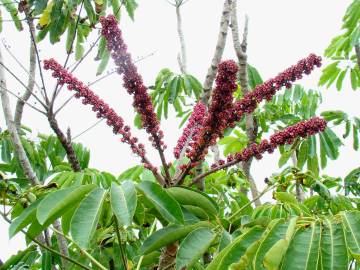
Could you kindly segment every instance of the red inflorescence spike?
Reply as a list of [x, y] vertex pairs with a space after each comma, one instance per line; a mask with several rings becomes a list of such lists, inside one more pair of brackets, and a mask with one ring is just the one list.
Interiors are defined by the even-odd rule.
[[141, 118], [143, 127], [151, 136], [153, 146], [158, 149], [164, 150], [167, 146], [162, 142], [163, 133], [160, 129], [160, 125], [153, 107], [150, 95], [147, 92], [147, 88], [144, 84], [142, 78], [132, 60], [131, 56], [127, 51], [127, 47], [122, 37], [122, 33], [118, 26], [118, 23], [116, 19], [112, 14], [108, 16], [99, 18], [102, 25], [102, 29], [101, 33], [105, 38], [107, 42], [107, 48], [111, 53], [112, 58], [113, 58], [119, 74], [123, 74], [124, 87], [126, 88], [129, 94], [133, 95], [134, 100], [133, 105]]

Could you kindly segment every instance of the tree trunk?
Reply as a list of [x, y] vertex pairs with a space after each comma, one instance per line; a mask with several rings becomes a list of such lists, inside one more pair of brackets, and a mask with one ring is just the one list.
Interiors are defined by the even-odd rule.
[[[233, 45], [238, 59], [239, 69], [239, 73], [238, 75], [242, 92], [245, 96], [249, 91], [248, 81], [247, 66], [247, 53], [246, 55], [247, 45], [248, 21], [246, 16], [244, 30], [243, 39], [242, 43], [240, 43], [237, 14], [237, 2], [233, 0], [231, 11], [231, 24], [230, 26], [232, 31]], [[254, 179], [251, 173], [251, 167], [253, 159], [252, 158], [246, 162], [242, 162], [242, 166], [245, 175], [250, 185], [250, 189], [253, 197], [254, 198], [258, 197], [259, 193]], [[246, 126], [246, 134], [249, 140], [249, 144], [254, 143], [256, 139], [257, 135], [257, 126], [255, 122], [252, 114], [245, 114]], [[254, 201], [256, 207], [262, 204], [259, 199]], [[242, 191], [246, 191], [243, 188]]]
[[210, 68], [208, 70], [205, 81], [203, 85], [203, 95], [201, 99], [204, 104], [207, 105], [209, 101], [211, 93], [213, 82], [215, 78], [217, 71], [218, 64], [220, 63], [223, 53], [226, 42], [226, 38], [227, 36], [230, 17], [231, 6], [233, 1], [231, 0], [225, 0], [224, 2], [222, 14], [220, 23], [220, 27], [215, 52], [213, 56]]
[[[36, 60], [36, 52], [34, 44], [30, 38], [30, 55], [29, 74], [27, 87], [24, 94], [21, 99], [18, 99], [15, 110], [14, 121], [16, 126], [19, 131], [20, 127], [25, 103], [30, 97], [33, 91], [35, 83]], [[34, 24], [32, 19], [29, 19], [29, 24], [30, 32], [34, 37], [35, 35], [35, 29]], [[25, 15], [28, 16], [28, 14]]]

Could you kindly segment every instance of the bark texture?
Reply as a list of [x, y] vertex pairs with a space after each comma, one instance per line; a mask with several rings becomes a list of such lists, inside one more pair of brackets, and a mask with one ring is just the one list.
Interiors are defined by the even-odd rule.
[[[32, 94], [34, 88], [35, 82], [36, 60], [36, 52], [34, 44], [30, 38], [30, 51], [29, 56], [30, 54], [29, 73], [27, 87], [24, 94], [21, 98], [22, 99], [18, 99], [15, 110], [14, 119], [15, 124], [18, 130], [20, 130], [20, 127], [23, 113], [24, 107], [25, 104]], [[35, 36], [35, 29], [33, 21], [33, 19], [29, 19], [29, 29], [31, 33]]]
[[64, 148], [67, 155], [68, 160], [72, 168], [75, 172], [81, 171], [81, 168], [79, 162], [77, 158], [74, 150], [71, 144], [67, 139], [65, 134], [62, 132], [54, 115], [52, 112], [48, 112], [48, 121], [50, 125], [50, 126], [58, 138], [60, 142]]
[[[296, 181], [295, 185], [296, 189], [296, 197], [299, 202], [303, 202], [305, 198], [305, 195], [301, 187], [301, 183], [297, 181]], [[292, 162], [295, 167], [297, 166], [297, 157], [295, 152], [293, 152], [291, 156]]]
[[213, 82], [215, 78], [217, 71], [217, 67], [221, 60], [226, 42], [226, 38], [227, 36], [230, 18], [231, 8], [233, 0], [225, 0], [224, 2], [220, 25], [219, 33], [214, 55], [211, 62], [211, 65], [208, 70], [205, 81], [203, 85], [203, 92], [202, 101], [206, 106], [208, 103], [210, 98]]
[[181, 13], [180, 9], [181, 5], [176, 5], [177, 26], [177, 30], [180, 44], [181, 52], [182, 53], [178, 56], [178, 60], [181, 72], [184, 74], [188, 73], [187, 72], [187, 63], [186, 48], [183, 30], [182, 29], [182, 20]]
[[[6, 122], [14, 148], [14, 152], [18, 158], [25, 175], [28, 178], [32, 185], [36, 185], [40, 184], [40, 183], [31, 166], [25, 151], [22, 145], [21, 140], [18, 133], [11, 110], [9, 97], [6, 90], [7, 88], [4, 68], [0, 64], [0, 86], [1, 98], [4, 115]], [[2, 53], [0, 49], [0, 62], [3, 63]]]
[[[242, 43], [240, 42], [238, 25], [237, 12], [237, 2], [233, 0], [231, 11], [231, 24], [230, 26], [232, 31], [233, 45], [238, 59], [239, 67], [239, 78], [241, 89], [244, 95], [250, 91], [248, 84], [247, 63], [247, 56], [246, 52], [247, 48], [248, 18], [246, 16]], [[242, 163], [242, 167], [245, 174], [250, 185], [250, 189], [253, 197], [254, 198], [258, 197], [259, 193], [257, 188], [256, 183], [251, 173], [251, 167], [253, 159], [253, 158], [247, 161]], [[249, 144], [255, 142], [257, 135], [257, 127], [252, 114], [246, 114], [245, 117], [246, 123], [246, 133], [249, 140]], [[262, 205], [259, 199], [254, 202], [256, 206]]]

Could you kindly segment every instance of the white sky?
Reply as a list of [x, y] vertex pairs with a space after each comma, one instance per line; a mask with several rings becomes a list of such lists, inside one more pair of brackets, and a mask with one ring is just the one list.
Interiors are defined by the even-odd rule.
[[[321, 55], [332, 38], [339, 33], [342, 17], [350, 1], [320, 0], [274, 0], [270, 1], [252, 0], [244, 0], [238, 2], [240, 25], [246, 12], [249, 17], [248, 56], [249, 62], [257, 68], [264, 79], [273, 76], [312, 52]], [[133, 23], [124, 13], [121, 24], [125, 39], [134, 58], [143, 56], [155, 51], [154, 55], [141, 62], [138, 66], [146, 84], [152, 84], [159, 70], [166, 67], [178, 72], [177, 56], [179, 48], [176, 32], [176, 24], [175, 9], [164, 0], [140, 0]], [[190, 0], [183, 8], [183, 27], [187, 48], [189, 72], [203, 82], [213, 54], [218, 33], [219, 22], [223, 1]], [[115, 137], [106, 124], [102, 123], [81, 137], [80, 141], [91, 149], [91, 161], [90, 166], [110, 172], [116, 175], [128, 167], [138, 164], [138, 159], [132, 156], [128, 146], [120, 143], [119, 137]], [[122, 81], [116, 74], [92, 87], [105, 101], [110, 103], [129, 124], [133, 123], [132, 99], [122, 87]], [[96, 122], [96, 118], [90, 108], [82, 106], [78, 100], [73, 100], [59, 115], [60, 126], [65, 130], [69, 125], [74, 136]], [[344, 88], [340, 93], [333, 89], [322, 91], [324, 101], [320, 110], [344, 110], [350, 115], [359, 115], [357, 102], [360, 92], [353, 92], [346, 78]], [[17, 33], [11, 23], [4, 23], [4, 29], [0, 36], [11, 46], [11, 51], [28, 67], [28, 39], [27, 32]], [[359, 165], [357, 161], [359, 154], [352, 150], [350, 138], [342, 149], [340, 158], [335, 161], [330, 161], [324, 173], [335, 176], [344, 176], [353, 168]], [[22, 236], [16, 236], [10, 241], [7, 236], [7, 224], [0, 220], [0, 259], [5, 260], [24, 245]], [[260, 162], [254, 162], [252, 172], [261, 190], [265, 177], [277, 170], [278, 153], [264, 157]], [[50, 132], [46, 118], [31, 109], [26, 108], [23, 123], [33, 128], [34, 134]], [[178, 128], [179, 120], [170, 120], [161, 122], [165, 135], [165, 140], [169, 147], [167, 154], [168, 160], [172, 159], [172, 150], [181, 131]], [[65, 51], [62, 44], [51, 46], [47, 40], [39, 43], [41, 59], [53, 57], [63, 62], [65, 58]], [[94, 81], [97, 65], [93, 61], [95, 50], [83, 65], [74, 74], [85, 82]], [[309, 88], [317, 89], [317, 83], [321, 72], [317, 70], [299, 82]], [[5, 62], [26, 81], [26, 76], [3, 49]], [[235, 58], [230, 34], [223, 59]], [[24, 90], [8, 75], [8, 88], [16, 92]], [[147, 136], [145, 132], [133, 129], [133, 133], [145, 143]], [[46, 84], [48, 89], [53, 89], [55, 81], [46, 75]], [[150, 160], [157, 159], [156, 153], [148, 146]], [[60, 99], [64, 100], [70, 95], [64, 88]], [[96, 39], [96, 31], [88, 38], [89, 44]], [[4, 127], [4, 118], [0, 117], [0, 126]], [[14, 110], [15, 98], [11, 106]]]

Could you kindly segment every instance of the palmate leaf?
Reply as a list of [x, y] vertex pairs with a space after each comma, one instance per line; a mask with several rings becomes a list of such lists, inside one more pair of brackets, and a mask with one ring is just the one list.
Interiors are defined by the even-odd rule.
[[350, 252], [351, 256], [357, 260], [359, 263], [360, 261], [360, 231], [359, 233], [360, 227], [360, 212], [358, 211], [351, 211], [347, 212], [341, 212], [340, 214], [342, 222], [343, 230], [344, 230], [345, 242], [347, 247]]
[[236, 238], [216, 256], [206, 269], [207, 270], [228, 270], [231, 264], [236, 263], [244, 254], [248, 247], [253, 243], [259, 239], [262, 234], [264, 230], [261, 226], [255, 226], [247, 231], [243, 234]]
[[176, 258], [176, 269], [180, 270], [186, 268], [191, 268], [195, 263], [206, 251], [209, 247], [211, 243], [214, 239], [215, 235], [209, 228], [198, 228], [187, 235], [185, 239], [181, 242]]
[[322, 269], [324, 270], [343, 269], [347, 269], [348, 263], [348, 258], [347, 251], [345, 247], [344, 235], [343, 230], [341, 224], [335, 223], [328, 219], [325, 219], [321, 239], [321, 261]]
[[125, 181], [120, 185], [112, 183], [111, 187], [110, 196], [111, 207], [118, 221], [121, 226], [130, 226], [132, 222], [133, 216], [134, 216], [137, 204], [137, 199], [136, 192], [134, 184], [130, 181]]
[[36, 211], [38, 206], [41, 201], [42, 200], [37, 200], [22, 212], [11, 224], [9, 228], [9, 235], [10, 239], [12, 237], [18, 232], [24, 228], [32, 222], [36, 217]]
[[81, 247], [87, 249], [94, 234], [99, 218], [102, 208], [103, 203], [106, 195], [106, 191], [101, 188], [96, 188], [87, 195], [80, 203], [78, 207], [75, 211], [73, 216], [71, 220], [70, 231], [74, 241]]
[[244, 255], [240, 258], [239, 262], [232, 265], [230, 269], [234, 270], [247, 269], [248, 267], [252, 269], [265, 269], [263, 263], [264, 258], [266, 254], [274, 244], [285, 237], [288, 225], [284, 223], [284, 219], [276, 219], [271, 221], [265, 231], [259, 239], [251, 244], [247, 249]]
[[159, 185], [153, 182], [147, 181], [142, 181], [137, 187], [144, 195], [154, 206], [159, 212], [162, 216], [164, 218], [170, 222], [180, 224], [184, 224], [184, 219], [183, 214], [181, 208], [179, 204], [173, 197], [168, 194], [166, 190]]
[[263, 263], [266, 269], [271, 270], [275, 270], [279, 269], [279, 267], [284, 256], [289, 246], [289, 244], [292, 239], [294, 233], [297, 220], [298, 217], [293, 217], [289, 222], [285, 237], [277, 241], [269, 250], [265, 255]]
[[53, 192], [48, 195], [42, 200], [37, 208], [36, 217], [40, 224], [43, 224], [51, 219], [52, 221], [66, 213], [67, 211], [77, 203], [82, 200], [85, 195], [95, 188], [95, 185], [84, 185], [76, 187], [78, 186], [63, 189]]
[[290, 244], [282, 264], [280, 268], [282, 270], [288, 269], [299, 270], [310, 270], [317, 269], [320, 262], [321, 227], [319, 223], [315, 222], [311, 222], [310, 228], [299, 228], [296, 232]]
[[170, 225], [159, 230], [150, 235], [144, 242], [140, 249], [142, 254], [148, 254], [161, 248], [162, 247], [175, 242], [183, 238], [195, 229], [203, 227], [211, 227], [211, 223], [203, 221], [190, 225]]

